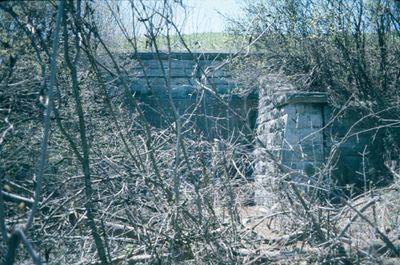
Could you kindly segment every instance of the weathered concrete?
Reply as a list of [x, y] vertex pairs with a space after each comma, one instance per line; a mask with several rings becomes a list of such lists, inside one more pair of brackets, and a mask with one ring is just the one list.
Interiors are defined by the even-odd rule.
[[224, 53], [174, 53], [170, 54], [140, 53], [133, 57], [138, 62], [132, 70], [135, 76], [131, 89], [140, 100], [144, 109], [147, 120], [155, 127], [165, 127], [174, 122], [174, 118], [171, 103], [172, 101], [182, 122], [189, 119], [188, 127], [192, 126], [192, 130], [208, 139], [230, 137], [233, 133], [244, 132], [249, 135], [254, 127], [257, 114], [257, 95], [251, 95], [245, 98], [238, 96], [231, 92], [240, 84], [234, 82], [228, 70], [221, 65], [232, 54]]
[[224, 61], [232, 55], [225, 53], [175, 53], [169, 54], [139, 53], [132, 58], [138, 63], [130, 70], [134, 77], [131, 89], [140, 102], [147, 119], [153, 126], [164, 127], [172, 125], [176, 121], [172, 111], [175, 107], [179, 119], [185, 126], [184, 130], [193, 132], [194, 136], [206, 139], [223, 138], [227, 139], [239, 135], [256, 135], [255, 144], [255, 171], [253, 177], [256, 181], [255, 200], [257, 204], [269, 205], [269, 191], [278, 185], [282, 178], [298, 184], [302, 190], [309, 190], [314, 185], [323, 186], [327, 191], [339, 186], [345, 187], [353, 185], [361, 191], [372, 181], [376, 182], [380, 180], [383, 164], [377, 141], [371, 142], [374, 131], [364, 131], [374, 125], [372, 120], [360, 120], [363, 114], [352, 108], [336, 116], [337, 111], [328, 104], [328, 95], [324, 93], [296, 91], [293, 87], [282, 82], [259, 89], [259, 94], [240, 97], [233, 93], [235, 89], [240, 88], [240, 84], [234, 82], [229, 70], [224, 65]]
[[352, 189], [348, 192], [362, 192], [372, 183], [376, 184], [381, 180], [383, 163], [382, 157], [376, 147], [379, 143], [371, 141], [374, 132], [365, 129], [373, 127], [373, 122], [362, 119], [363, 115], [353, 108], [345, 111], [340, 116], [336, 115], [337, 111], [328, 104], [328, 98], [326, 93], [296, 91], [292, 89], [282, 89], [274, 91], [260, 89], [259, 114], [257, 121], [257, 146], [255, 152], [255, 177], [256, 183], [255, 200], [257, 204], [262, 205], [270, 204], [274, 188], [278, 188], [282, 179], [296, 183], [303, 190], [310, 190], [317, 185], [328, 191], [328, 197], [338, 189]]
[[268, 196], [268, 190], [264, 187], [271, 187], [274, 177], [283, 176], [286, 174], [290, 175], [290, 178], [298, 182], [307, 183], [313, 178], [317, 170], [325, 160], [326, 145], [323, 128], [325, 122], [323, 113], [327, 103], [327, 96], [323, 93], [309, 93], [290, 90], [283, 90], [268, 94], [271, 91], [260, 90], [259, 113], [257, 124], [257, 128], [258, 146], [256, 150], [255, 179], [258, 188], [255, 193], [255, 200], [257, 204], [264, 204], [265, 200]]

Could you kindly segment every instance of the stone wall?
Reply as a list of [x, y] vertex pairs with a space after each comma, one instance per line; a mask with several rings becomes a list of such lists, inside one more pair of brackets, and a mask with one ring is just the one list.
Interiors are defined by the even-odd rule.
[[[327, 127], [326, 134], [329, 138], [327, 142], [327, 149], [330, 153], [334, 166], [330, 176], [335, 182], [350, 192], [358, 193], [367, 191], [372, 186], [380, 186], [388, 184], [391, 180], [391, 176], [384, 165], [384, 153], [383, 130], [374, 130], [379, 122], [372, 116], [365, 113], [356, 106], [349, 106], [344, 112], [337, 116], [338, 110], [331, 108], [327, 108], [325, 120], [331, 121], [331, 125]], [[332, 122], [333, 116], [335, 118]]]
[[257, 134], [258, 140], [256, 152], [255, 175], [256, 185], [255, 198], [256, 204], [264, 204], [269, 192], [266, 187], [270, 188], [275, 177], [288, 177], [292, 180], [302, 183], [309, 183], [312, 179], [316, 177], [316, 171], [325, 162], [326, 142], [326, 138], [322, 129], [325, 124], [324, 115], [324, 108], [327, 108], [327, 96], [323, 93], [310, 93], [281, 89], [280, 91], [269, 94], [264, 90], [260, 90], [259, 113], [257, 124]]
[[372, 128], [374, 122], [367, 118], [354, 107], [350, 107], [345, 111], [339, 111], [328, 104], [327, 94], [315, 92], [302, 92], [291, 89], [282, 88], [272, 91], [260, 89], [259, 112], [257, 123], [257, 137], [255, 153], [255, 179], [256, 183], [255, 202], [260, 205], [273, 203], [274, 189], [281, 188], [281, 180], [294, 182], [302, 190], [309, 191], [316, 186], [322, 187], [328, 191], [328, 197], [339, 191], [346, 193], [352, 192], [357, 193], [365, 191], [372, 184], [378, 184], [385, 176], [382, 170], [383, 166], [383, 159], [378, 147], [380, 144], [376, 133], [366, 128]]
[[170, 97], [182, 121], [189, 119], [194, 131], [208, 139], [230, 137], [232, 133], [245, 132], [251, 134], [256, 121], [258, 99], [257, 95], [251, 95], [247, 97], [239, 97], [233, 91], [240, 85], [233, 81], [228, 69], [222, 66], [224, 61], [231, 55], [227, 53], [173, 53], [169, 54], [159, 53], [139, 53], [132, 58], [138, 62], [132, 70], [134, 77], [131, 89], [139, 100], [144, 110], [147, 119], [154, 127], [165, 127], [174, 122]]
[[259, 95], [250, 95], [240, 98], [234, 91], [242, 86], [235, 82], [224, 63], [231, 55], [224, 53], [174, 53], [168, 54], [140, 53], [132, 57], [136, 63], [131, 71], [133, 76], [132, 91], [139, 101], [150, 124], [156, 127], [163, 128], [173, 125], [175, 120], [172, 109], [173, 104], [187, 132], [193, 132], [193, 136], [210, 140], [223, 138], [230, 139], [244, 135], [249, 136], [248, 143], [255, 142], [255, 168], [253, 176], [256, 182], [255, 199], [256, 204], [269, 204], [270, 192], [283, 179], [294, 182], [303, 190], [308, 191], [314, 186], [322, 186], [334, 194], [336, 188], [340, 191], [361, 192], [366, 190], [369, 186], [387, 178], [383, 170], [383, 159], [380, 150], [379, 134], [367, 129], [373, 127], [374, 120], [362, 118], [365, 114], [352, 107], [343, 112], [330, 106], [328, 102], [328, 96], [324, 93], [298, 91], [282, 83], [270, 84], [268, 89], [260, 88]]

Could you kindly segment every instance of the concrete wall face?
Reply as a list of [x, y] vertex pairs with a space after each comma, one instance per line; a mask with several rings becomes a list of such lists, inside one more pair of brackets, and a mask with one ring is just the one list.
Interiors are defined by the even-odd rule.
[[[250, 95], [246, 97], [238, 97], [233, 92], [240, 84], [235, 83], [229, 71], [221, 66], [229, 54], [191, 54], [183, 53], [165, 54], [143, 53], [135, 56], [139, 63], [130, 70], [134, 77], [131, 89], [139, 101], [150, 124], [156, 127], [165, 128], [174, 122], [170, 97], [182, 121], [188, 121], [186, 129], [192, 130], [195, 137], [202, 136], [206, 139], [222, 138], [230, 140], [232, 136], [239, 136], [240, 132], [250, 136], [256, 135], [254, 155], [255, 159], [253, 177], [256, 185], [255, 200], [256, 204], [270, 204], [271, 190], [278, 186], [280, 178], [298, 183], [300, 188], [307, 191], [312, 185], [322, 180], [325, 188], [353, 184], [359, 187], [366, 187], [371, 179], [375, 181], [383, 164], [382, 156], [377, 149], [377, 141], [371, 142], [374, 132], [361, 132], [366, 128], [372, 128], [368, 121], [357, 122], [363, 115], [354, 109], [346, 112], [331, 123], [331, 118], [338, 112], [328, 105], [327, 94], [322, 93], [297, 91], [280, 83], [274, 88], [260, 89], [259, 95]], [[235, 113], [247, 119], [242, 121]], [[323, 168], [329, 162], [330, 168]]]
[[337, 111], [330, 107], [327, 101], [327, 95], [323, 93], [303, 92], [284, 89], [280, 91], [270, 92], [260, 91], [259, 114], [257, 121], [257, 135], [258, 141], [255, 151], [255, 178], [256, 184], [255, 203], [267, 205], [273, 203], [273, 188], [279, 188], [279, 181], [283, 179], [297, 183], [300, 189], [307, 191], [311, 189], [314, 184], [322, 185], [333, 193], [337, 188], [342, 191], [350, 186], [353, 192], [364, 192], [372, 183], [377, 184], [382, 180], [383, 157], [379, 149], [379, 138], [374, 132], [364, 130], [373, 127], [373, 121], [366, 119], [362, 119], [363, 115], [355, 109], [351, 108], [336, 118]]
[[[229, 54], [199, 54], [175, 53], [170, 55], [149, 53], [147, 54], [139, 54], [136, 59], [140, 60], [141, 64], [138, 63], [132, 71], [135, 77], [131, 88], [141, 103], [148, 121], [155, 127], [165, 127], [174, 122], [169, 96], [174, 104], [177, 111], [184, 121], [190, 117], [190, 123], [197, 135], [202, 135], [207, 139], [231, 137], [232, 132], [246, 131], [250, 135], [249, 127], [254, 129], [257, 112], [258, 97], [253, 95], [246, 98], [236, 96], [233, 92], [238, 85], [234, 82], [228, 70], [220, 66]], [[244, 121], [237, 117], [234, 113], [235, 112], [248, 119]]]
[[261, 91], [259, 105], [259, 114], [257, 122], [257, 136], [259, 141], [256, 150], [256, 155], [255, 178], [256, 182], [255, 201], [258, 204], [270, 204], [266, 198], [270, 197], [268, 189], [274, 185], [274, 181], [278, 176], [283, 177], [287, 176], [292, 180], [301, 183], [310, 183], [315, 176], [316, 171], [324, 162], [326, 147], [324, 132], [322, 128], [325, 124], [323, 112], [326, 101], [326, 95], [319, 93], [302, 93], [288, 90], [283, 92], [266, 95]]
[[376, 186], [385, 185], [391, 180], [384, 164], [383, 147], [383, 131], [370, 129], [376, 127], [377, 121], [363, 113], [355, 108], [351, 108], [345, 112], [328, 128], [326, 134], [330, 137], [327, 148], [331, 151], [338, 150], [335, 156], [336, 166], [331, 175], [337, 183], [341, 183], [344, 186], [350, 184], [348, 188], [358, 192], [363, 192], [368, 190], [371, 185]]

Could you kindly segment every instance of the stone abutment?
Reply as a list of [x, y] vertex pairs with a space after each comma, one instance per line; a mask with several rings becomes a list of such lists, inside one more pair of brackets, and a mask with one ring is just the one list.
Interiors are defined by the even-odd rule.
[[344, 110], [335, 109], [328, 102], [329, 95], [321, 92], [306, 92], [283, 86], [267, 89], [260, 87], [258, 93], [241, 96], [234, 92], [241, 88], [224, 63], [232, 55], [224, 53], [173, 53], [169, 54], [159, 53], [139, 53], [132, 58], [137, 62], [131, 71], [134, 77], [131, 89], [143, 108], [147, 120], [155, 127], [167, 127], [175, 122], [176, 117], [185, 122], [186, 127], [205, 139], [210, 140], [242, 135], [248, 135], [247, 142], [253, 143], [249, 151], [254, 150], [254, 171], [250, 177], [255, 180], [255, 203], [262, 205], [269, 204], [270, 192], [280, 181], [290, 181], [306, 192], [314, 187], [319, 187], [331, 194], [338, 192], [361, 192], [384, 179], [382, 156], [379, 149], [379, 137], [374, 130], [367, 130], [373, 126], [374, 120], [364, 118], [363, 114], [354, 107], [349, 107]]

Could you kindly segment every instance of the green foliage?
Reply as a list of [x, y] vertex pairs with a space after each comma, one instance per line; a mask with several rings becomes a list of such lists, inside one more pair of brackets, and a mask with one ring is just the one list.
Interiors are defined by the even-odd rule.
[[[210, 33], [201, 33], [183, 34], [182, 36], [183, 40], [177, 35], [170, 36], [171, 48], [172, 51], [177, 51], [188, 52], [183, 42], [184, 42], [190, 50], [194, 52], [198, 51], [209, 52], [225, 52], [234, 51], [237, 44], [234, 42], [236, 36], [224, 33], [208, 32]], [[114, 51], [119, 52], [129, 52], [133, 50], [131, 44], [125, 39], [127, 38], [120, 36], [122, 37], [115, 37], [113, 46], [109, 47]], [[148, 38], [144, 36], [139, 36], [137, 40], [138, 51], [144, 52], [145, 51], [154, 51], [154, 46]], [[159, 50], [164, 51], [168, 50], [167, 37], [161, 36], [156, 38], [156, 42]], [[115, 39], [119, 39], [117, 42]]]

